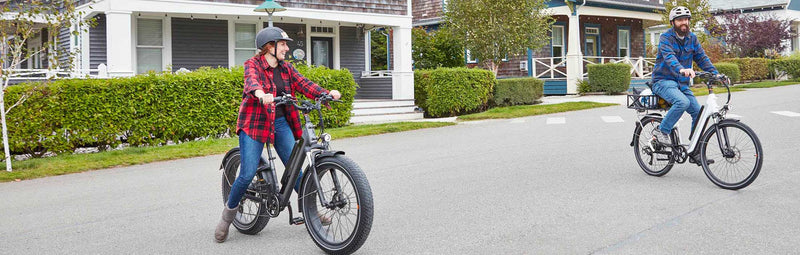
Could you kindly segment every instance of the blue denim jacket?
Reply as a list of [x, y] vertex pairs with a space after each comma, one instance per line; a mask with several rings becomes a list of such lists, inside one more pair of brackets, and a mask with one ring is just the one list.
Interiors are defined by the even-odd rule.
[[701, 69], [712, 73], [719, 74], [702, 48], [697, 38], [694, 33], [690, 32], [683, 40], [679, 39], [673, 29], [670, 29], [660, 36], [658, 52], [652, 76], [654, 84], [661, 80], [673, 80], [682, 85], [689, 86], [689, 77], [683, 76], [680, 72], [681, 69], [691, 68], [692, 61], [695, 61]]

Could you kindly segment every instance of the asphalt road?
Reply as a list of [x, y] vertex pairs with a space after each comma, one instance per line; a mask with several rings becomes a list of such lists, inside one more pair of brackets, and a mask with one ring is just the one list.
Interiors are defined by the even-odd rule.
[[[800, 85], [733, 93], [733, 113], [757, 132], [764, 148], [765, 159], [760, 177], [750, 186], [740, 191], [722, 190], [711, 183], [697, 165], [678, 165], [665, 177], [649, 177], [639, 169], [629, 145], [635, 120], [633, 111], [620, 106], [516, 119], [469, 122], [447, 127], [333, 141], [334, 148], [343, 150], [366, 171], [374, 193], [375, 211], [373, 229], [359, 254], [576, 254], [599, 253], [622, 254], [655, 254], [700, 253], [723, 254], [797, 253], [800, 248], [800, 175], [796, 145], [800, 143], [800, 117], [790, 113], [800, 113]], [[0, 254], [320, 254], [302, 226], [289, 226], [287, 213], [273, 220], [261, 234], [249, 236], [233, 231], [227, 242], [220, 244], [213, 242], [213, 231], [222, 210], [219, 163], [223, 154], [17, 182], [0, 183]], [[690, 123], [687, 119], [682, 122], [684, 130]]]

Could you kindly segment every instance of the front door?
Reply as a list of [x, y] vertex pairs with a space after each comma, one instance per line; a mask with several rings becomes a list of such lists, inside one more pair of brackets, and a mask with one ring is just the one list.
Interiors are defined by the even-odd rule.
[[327, 37], [311, 37], [311, 49], [312, 53], [311, 58], [311, 64], [317, 66], [325, 66], [329, 68], [333, 68], [333, 38]]
[[592, 61], [596, 63], [600, 63], [598, 58], [590, 58], [590, 56], [600, 56], [599, 52], [598, 41], [598, 36], [596, 35], [585, 35], [585, 54], [586, 59]]

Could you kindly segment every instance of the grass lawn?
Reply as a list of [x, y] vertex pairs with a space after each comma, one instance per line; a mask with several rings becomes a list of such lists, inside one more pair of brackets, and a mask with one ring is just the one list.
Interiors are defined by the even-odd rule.
[[[0, 171], [0, 182], [4, 182], [81, 172], [90, 170], [121, 166], [141, 164], [159, 161], [205, 156], [224, 153], [230, 149], [238, 145], [238, 137], [221, 139], [210, 139], [202, 141], [193, 141], [170, 146], [136, 147], [119, 150], [84, 154], [64, 154], [53, 157], [32, 159], [21, 161], [13, 161], [14, 172]], [[395, 123], [350, 126], [325, 130], [335, 139], [363, 136], [428, 128], [440, 127], [454, 125], [454, 123], [440, 122], [401, 122]], [[3, 161], [0, 165], [1, 169], [6, 169]]]
[[473, 120], [494, 119], [499, 119], [523, 117], [528, 116], [548, 114], [562, 112], [579, 110], [617, 105], [617, 104], [608, 103], [586, 102], [568, 102], [564, 103], [543, 105], [525, 105], [519, 106], [499, 107], [490, 109], [484, 112], [460, 116], [456, 119], [467, 121]]

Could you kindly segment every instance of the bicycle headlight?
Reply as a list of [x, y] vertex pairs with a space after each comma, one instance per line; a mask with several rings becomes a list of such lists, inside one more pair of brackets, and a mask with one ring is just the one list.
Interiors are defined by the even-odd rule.
[[321, 135], [322, 140], [326, 142], [330, 142], [332, 139], [331, 135], [327, 133], [325, 133]]

